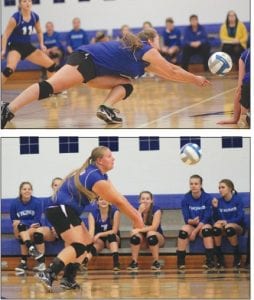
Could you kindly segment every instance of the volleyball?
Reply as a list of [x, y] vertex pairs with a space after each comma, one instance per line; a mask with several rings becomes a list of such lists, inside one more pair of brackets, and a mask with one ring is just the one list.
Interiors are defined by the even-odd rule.
[[215, 52], [215, 53], [211, 55], [208, 61], [208, 67], [212, 74], [220, 75], [224, 75], [228, 73], [232, 69], [232, 65], [233, 65], [231, 57], [228, 54], [224, 52]]
[[191, 165], [195, 164], [200, 161], [201, 157], [201, 151], [200, 147], [196, 144], [192, 143], [186, 143], [180, 150], [180, 157], [183, 162], [189, 165]]

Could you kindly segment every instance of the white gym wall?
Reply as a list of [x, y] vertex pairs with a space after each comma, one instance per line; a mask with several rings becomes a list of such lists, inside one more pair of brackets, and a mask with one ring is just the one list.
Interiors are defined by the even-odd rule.
[[[155, 194], [184, 193], [188, 191], [188, 177], [194, 174], [200, 174], [204, 179], [204, 187], [207, 192], [218, 192], [218, 181], [223, 178], [230, 178], [235, 184], [236, 189], [240, 192], [250, 192], [250, 138], [243, 138], [243, 148], [222, 149], [221, 137], [217, 138], [201, 138], [202, 158], [198, 164], [190, 166], [183, 163], [179, 158], [180, 138], [160, 138], [160, 151], [139, 151], [139, 138], [119, 138], [119, 152], [113, 152], [116, 159], [114, 171], [109, 172], [109, 177], [120, 192], [127, 195], [138, 194], [141, 190], [146, 189], [150, 190]], [[90, 154], [91, 150], [98, 145], [98, 138], [79, 138], [79, 153], [69, 154], [59, 154], [59, 149], [58, 138], [39, 138], [39, 154], [27, 155], [19, 155], [19, 138], [2, 138], [2, 198], [15, 197], [18, 192], [18, 187], [21, 182], [27, 180], [34, 184], [34, 196], [48, 196], [51, 192], [50, 185], [52, 178], [57, 176], [64, 177], [71, 171], [79, 167]]]
[[[53, 0], [41, 0], [41, 5], [33, 5], [33, 10], [39, 14], [43, 28], [47, 21], [53, 21], [55, 25], [55, 30], [60, 31], [69, 31], [71, 28], [71, 22], [74, 17], [80, 17], [82, 22], [82, 27], [87, 30], [102, 29], [106, 29], [110, 31], [114, 28], [120, 28], [123, 24], [127, 24], [132, 27], [141, 27], [142, 23], [147, 20], [151, 21], [154, 26], [163, 26], [164, 22], [167, 17], [173, 17], [175, 21], [176, 25], [185, 25], [189, 23], [189, 16], [192, 14], [197, 14], [201, 23], [209, 24], [214, 23], [224, 23], [227, 12], [232, 9], [236, 11], [240, 20], [246, 22], [250, 21], [250, 0], [157, 0], [113, 0], [109, 1], [101, 0], [92, 0], [88, 2], [78, 2], [78, 0], [65, 0], [65, 3], [53, 4]], [[10, 17], [15, 12], [15, 7], [4, 7], [4, 1], [1, 1], [2, 11], [2, 30], [4, 29]]]

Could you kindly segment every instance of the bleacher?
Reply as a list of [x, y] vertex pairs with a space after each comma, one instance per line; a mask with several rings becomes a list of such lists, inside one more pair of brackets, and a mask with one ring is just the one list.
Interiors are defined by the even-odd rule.
[[[221, 44], [219, 37], [219, 32], [221, 24], [205, 24], [204, 26], [208, 34], [209, 41], [211, 45], [211, 53], [215, 52], [220, 50]], [[26, 60], [19, 62], [17, 67], [17, 71], [40, 71], [41, 67], [30, 62]], [[202, 64], [202, 60], [200, 56], [196, 55], [191, 58], [190, 64]], [[65, 49], [66, 47], [66, 37], [68, 32], [59, 32], [61, 41]], [[89, 42], [95, 35], [97, 30], [87, 30], [88, 38]], [[120, 29], [118, 28], [112, 30], [112, 37], [113, 39], [117, 38], [120, 34]], [[38, 48], [38, 40], [36, 34], [32, 34], [31, 39], [32, 43]], [[161, 35], [165, 27], [161, 26], [159, 27], [155, 27], [159, 34]], [[132, 32], [135, 34], [142, 30], [139, 26], [138, 28], [132, 28]], [[182, 38], [183, 36], [184, 30], [187, 26], [177, 26], [182, 33]], [[6, 60], [1, 60], [1, 67], [3, 70], [6, 66]], [[249, 33], [250, 31], [250, 22], [244, 22], [245, 25]], [[181, 53], [178, 60], [180, 61]], [[106, 30], [101, 30], [104, 31]]]
[[[175, 256], [178, 234], [179, 230], [184, 223], [181, 210], [181, 201], [183, 197], [183, 194], [154, 195], [155, 204], [162, 209], [162, 226], [166, 240], [165, 246], [160, 249], [160, 255], [164, 257]], [[10, 205], [12, 198], [6, 198], [1, 200], [1, 245], [2, 257], [8, 260], [8, 259], [19, 257], [20, 253], [20, 245], [14, 237], [13, 234], [12, 226], [9, 215]], [[131, 251], [129, 243], [130, 233], [132, 228], [129, 220], [125, 216], [121, 214], [120, 230], [121, 234], [121, 247], [119, 250], [120, 255], [124, 256], [130, 259]], [[192, 255], [204, 254], [204, 249], [202, 239], [198, 237], [195, 241], [190, 243], [188, 253]], [[58, 241], [46, 243], [46, 256], [55, 256], [63, 247], [63, 241]], [[246, 212], [246, 223], [248, 227], [250, 223], [250, 218], [249, 214], [250, 208], [250, 193], [239, 193], [244, 203], [244, 207]], [[245, 254], [247, 250], [247, 239], [246, 234], [239, 238], [240, 252]], [[222, 248], [223, 252], [228, 254], [232, 253], [232, 248], [226, 238], [223, 238]], [[138, 195], [130, 195], [126, 196], [130, 203], [136, 208], [138, 207]], [[90, 204], [82, 215], [83, 220], [87, 225], [87, 216], [93, 204]], [[141, 256], [150, 256], [150, 250], [141, 250]], [[110, 252], [105, 248], [99, 256], [109, 256]], [[40, 198], [43, 205], [46, 198]], [[212, 196], [218, 197], [218, 194], [212, 194]]]

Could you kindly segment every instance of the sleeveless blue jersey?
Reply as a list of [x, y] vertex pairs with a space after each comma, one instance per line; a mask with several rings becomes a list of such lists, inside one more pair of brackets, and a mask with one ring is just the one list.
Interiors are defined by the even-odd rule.
[[[71, 207], [75, 210], [78, 215], [81, 215], [84, 210], [85, 206], [90, 203], [88, 198], [84, 195], [80, 193], [75, 186], [74, 181], [74, 177], [70, 177], [69, 179], [65, 180], [57, 192], [55, 198], [55, 205], [67, 205]], [[91, 192], [93, 187], [97, 181], [103, 180], [107, 180], [108, 178], [107, 174], [103, 174], [95, 165], [89, 165], [84, 172], [80, 174], [80, 181], [83, 186]]]
[[12, 221], [16, 220], [20, 220], [22, 224], [29, 226], [34, 223], [41, 223], [42, 208], [42, 204], [40, 200], [37, 198], [32, 196], [29, 202], [25, 203], [19, 198], [14, 199], [11, 203], [10, 210], [10, 217]]
[[79, 47], [78, 50], [84, 51], [90, 53], [94, 61], [96, 70], [97, 76], [112, 75], [129, 77], [133, 78], [137, 78], [141, 76], [145, 73], [145, 68], [150, 64], [142, 60], [143, 55], [152, 48], [151, 46], [146, 43], [143, 43], [143, 47], [135, 51], [131, 51], [129, 48], [125, 47], [121, 41], [111, 41], [109, 42], [103, 42]]
[[[155, 205], [153, 205], [152, 212], [152, 217], [153, 217], [155, 213], [159, 210], [161, 209], [157, 206]], [[163, 231], [161, 225], [161, 223], [160, 223], [157, 229], [157, 233], [158, 232], [163, 235]], [[146, 224], [144, 225], [150, 225], [148, 224], [144, 223]]]
[[234, 194], [230, 201], [227, 201], [222, 197], [218, 199], [218, 206], [217, 208], [213, 208], [213, 216], [215, 221], [220, 220], [226, 220], [227, 222], [234, 223], [238, 224], [242, 226], [244, 225], [244, 208], [243, 203], [241, 199], [238, 195], [239, 194]]
[[27, 22], [23, 20], [23, 17], [21, 13], [19, 12], [17, 12], [11, 16], [14, 18], [16, 22], [16, 26], [11, 35], [9, 39], [10, 42], [23, 43], [30, 43], [31, 41], [31, 35], [33, 31], [35, 25], [38, 21], [39, 20], [39, 16], [36, 13], [32, 12], [31, 13], [31, 17], [29, 21]]
[[211, 203], [212, 197], [211, 195], [203, 191], [202, 190], [201, 196], [197, 199], [193, 198], [191, 192], [185, 194], [184, 198], [182, 201], [182, 211], [185, 223], [187, 224], [188, 223], [188, 219], [193, 219], [197, 217], [198, 215], [200, 222], [201, 222], [205, 224], [210, 223], [211, 225], [212, 221], [212, 207]]
[[245, 66], [245, 74], [243, 79], [243, 83], [247, 84], [250, 83], [250, 49], [247, 49], [241, 54], [240, 59], [244, 62]]
[[112, 224], [111, 224], [113, 220], [115, 212], [119, 210], [115, 207], [111, 205], [111, 213], [106, 220], [103, 221], [101, 217], [100, 211], [98, 205], [96, 204], [95, 206], [90, 213], [91, 213], [95, 221], [95, 234], [106, 231], [111, 230], [112, 230]]

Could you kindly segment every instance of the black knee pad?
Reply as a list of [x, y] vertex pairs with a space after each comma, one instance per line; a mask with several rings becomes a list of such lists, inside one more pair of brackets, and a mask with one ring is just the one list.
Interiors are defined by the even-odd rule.
[[49, 67], [45, 69], [50, 72], [55, 72], [56, 66], [56, 64], [54, 63]]
[[130, 239], [130, 243], [134, 245], [139, 245], [141, 241], [139, 237], [135, 235], [133, 235]]
[[213, 234], [214, 236], [218, 236], [222, 235], [222, 229], [217, 227], [213, 227]]
[[188, 233], [186, 231], [182, 230], [180, 230], [179, 233], [178, 237], [182, 239], [187, 239], [188, 237]]
[[43, 244], [44, 242], [44, 238], [43, 234], [39, 232], [35, 232], [33, 235], [35, 245], [36, 244]]
[[8, 78], [9, 77], [13, 74], [14, 70], [8, 67], [6, 67], [2, 72], [4, 76]]
[[152, 235], [148, 237], [147, 240], [148, 244], [152, 246], [153, 246], [157, 245], [159, 241], [158, 240], [157, 236], [156, 235]]
[[97, 254], [97, 251], [93, 244], [92, 243], [86, 246], [86, 250], [89, 254], [89, 252], [94, 256], [98, 255]]
[[80, 257], [87, 249], [87, 246], [83, 244], [79, 243], [72, 243], [71, 245], [74, 249], [76, 253], [76, 258]]
[[227, 237], [231, 237], [235, 235], [236, 235], [236, 231], [233, 227], [229, 227], [227, 228], [226, 229], [226, 235]]
[[19, 245], [24, 245], [25, 244], [23, 240], [20, 238], [19, 237], [18, 242], [21, 244]]
[[204, 238], [207, 237], [212, 237], [213, 233], [211, 228], [206, 228], [202, 229], [202, 235]]
[[126, 93], [124, 98], [123, 99], [123, 100], [129, 97], [133, 91], [133, 87], [132, 84], [122, 84], [121, 86], [124, 88]]
[[40, 100], [46, 98], [47, 98], [52, 95], [54, 91], [53, 88], [50, 83], [46, 81], [43, 81], [39, 83], [39, 96], [38, 100]]
[[108, 235], [108, 242], [110, 243], [118, 241], [117, 240], [116, 235], [115, 234], [112, 234]]
[[26, 231], [27, 230], [27, 226], [23, 224], [19, 223], [17, 226], [18, 231], [21, 232]]

